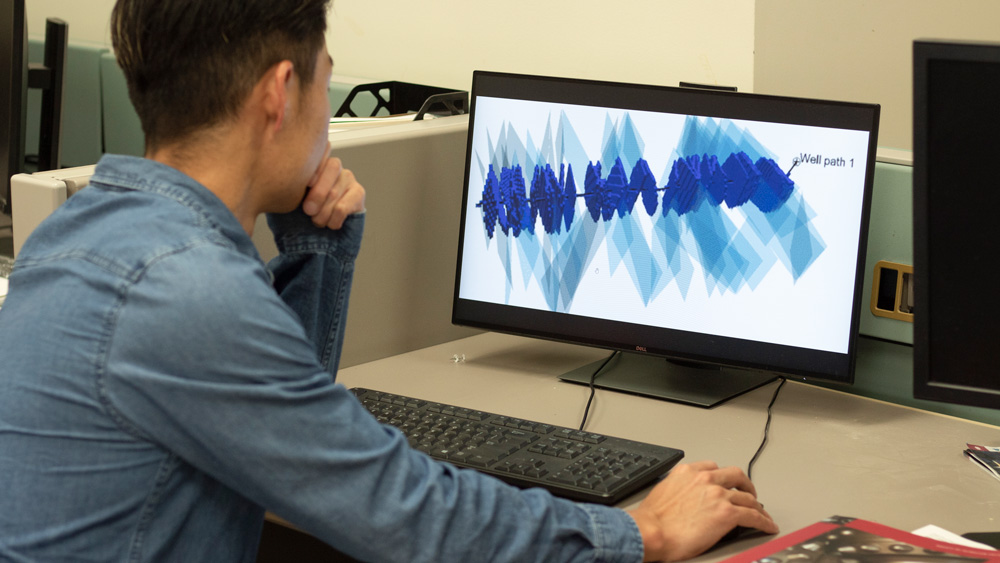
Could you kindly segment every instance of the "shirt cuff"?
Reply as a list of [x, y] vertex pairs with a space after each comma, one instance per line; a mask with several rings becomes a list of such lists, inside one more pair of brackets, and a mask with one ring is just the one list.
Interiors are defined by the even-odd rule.
[[596, 561], [642, 563], [644, 552], [643, 543], [638, 526], [632, 517], [621, 509], [581, 503], [581, 507], [589, 516], [594, 530]]
[[335, 254], [349, 260], [356, 258], [359, 253], [366, 216], [364, 212], [355, 213], [347, 217], [342, 227], [336, 230], [316, 227], [308, 216], [300, 209], [286, 214], [267, 214], [267, 220], [279, 252], [283, 254], [294, 253], [316, 253]]

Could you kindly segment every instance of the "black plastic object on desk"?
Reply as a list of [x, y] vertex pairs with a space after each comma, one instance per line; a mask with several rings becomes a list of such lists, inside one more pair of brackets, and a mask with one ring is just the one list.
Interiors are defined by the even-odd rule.
[[[467, 91], [422, 85], [396, 81], [387, 81], [355, 86], [335, 113], [334, 117], [376, 117], [384, 108], [389, 116], [416, 112], [415, 120], [421, 120], [427, 113], [446, 115], [459, 115], [468, 113], [469, 103], [469, 95]], [[376, 105], [369, 116], [358, 116], [351, 107], [357, 97], [367, 94], [374, 97]]]

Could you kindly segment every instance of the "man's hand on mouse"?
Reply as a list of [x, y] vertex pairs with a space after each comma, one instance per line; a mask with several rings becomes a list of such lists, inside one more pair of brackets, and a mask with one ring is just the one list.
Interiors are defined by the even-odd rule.
[[755, 487], [743, 471], [735, 467], [719, 468], [714, 462], [702, 461], [676, 466], [666, 479], [657, 484], [637, 508], [628, 512], [636, 521], [643, 538], [646, 561], [676, 561], [694, 557], [716, 544], [724, 535], [737, 526], [754, 528], [770, 534], [778, 533], [778, 527], [757, 500]]

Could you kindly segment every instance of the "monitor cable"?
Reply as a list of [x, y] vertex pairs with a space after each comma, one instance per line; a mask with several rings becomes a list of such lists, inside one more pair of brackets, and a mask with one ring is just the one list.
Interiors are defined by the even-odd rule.
[[581, 431], [583, 431], [587, 420], [590, 408], [596, 392], [595, 381], [597, 376], [608, 364], [616, 355], [620, 354], [620, 351], [614, 351], [592, 374], [589, 381], [590, 393], [579, 429]]
[[747, 475], [748, 479], [752, 479], [752, 470], [754, 465], [768, 441], [770, 424], [772, 419], [772, 408], [776, 400], [781, 389], [786, 381], [785, 377], [779, 377], [779, 382], [769, 403], [767, 409], [767, 416], [765, 425], [763, 438], [759, 447], [748, 464], [747, 471]]
[[[752, 473], [753, 467], [762, 452], [768, 441], [770, 427], [772, 419], [772, 410], [781, 389], [787, 380], [783, 377], [778, 377], [779, 382], [767, 407], [767, 414], [763, 437], [760, 445], [749, 462], [747, 469], [747, 476], [752, 479]], [[580, 431], [584, 431], [589, 412], [596, 392], [595, 381], [597, 377], [614, 357], [620, 353], [618, 350], [609, 355], [604, 361], [592, 374], [589, 381], [590, 393], [579, 429]]]

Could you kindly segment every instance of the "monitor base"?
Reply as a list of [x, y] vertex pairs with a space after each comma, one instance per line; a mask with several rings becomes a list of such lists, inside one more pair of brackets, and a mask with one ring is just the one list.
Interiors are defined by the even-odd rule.
[[[776, 379], [778, 375], [774, 373], [716, 366], [681, 363], [659, 357], [624, 352], [616, 355], [597, 376], [594, 383], [595, 387], [619, 391], [708, 408], [715, 406]], [[570, 371], [560, 376], [562, 381], [589, 385], [593, 373], [599, 369], [604, 359]]]

